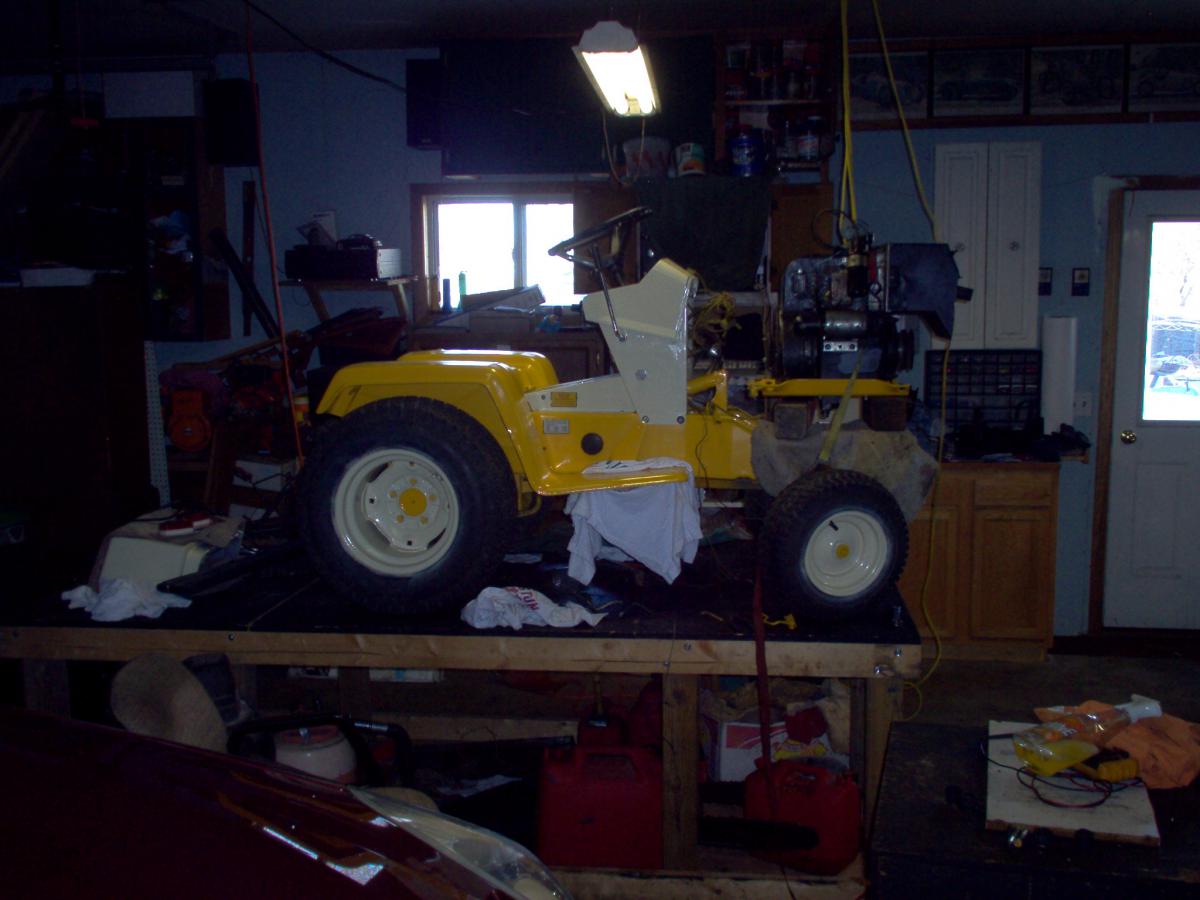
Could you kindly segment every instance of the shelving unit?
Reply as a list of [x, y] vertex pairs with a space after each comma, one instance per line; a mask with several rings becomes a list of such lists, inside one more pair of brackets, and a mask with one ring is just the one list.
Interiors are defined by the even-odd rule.
[[140, 260], [148, 311], [148, 336], [155, 341], [201, 341], [227, 339], [230, 335], [228, 287], [224, 267], [215, 259], [207, 235], [212, 227], [225, 227], [224, 170], [207, 162], [200, 120], [189, 118], [133, 119], [125, 126], [129, 158], [128, 163], [134, 184], [134, 212], [143, 229], [144, 249]]
[[[799, 32], [782, 35], [777, 32], [727, 35], [716, 42], [715, 158], [737, 172], [748, 147], [763, 171], [819, 173], [823, 181], [827, 179], [827, 159], [833, 146], [832, 127], [835, 117], [828, 39], [814, 29], [809, 37]], [[734, 145], [742, 132], [748, 135], [749, 144]]]

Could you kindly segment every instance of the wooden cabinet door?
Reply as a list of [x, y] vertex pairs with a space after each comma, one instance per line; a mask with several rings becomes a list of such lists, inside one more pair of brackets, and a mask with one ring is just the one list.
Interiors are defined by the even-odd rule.
[[987, 244], [987, 301], [984, 341], [986, 347], [1011, 348], [1036, 348], [1038, 344], [1038, 318], [1037, 269], [1039, 261], [1041, 169], [1041, 148], [1038, 142], [991, 144], [989, 151], [989, 178]]
[[986, 271], [987, 235], [988, 147], [986, 143], [937, 145], [935, 152], [935, 206], [940, 235], [954, 253], [960, 277], [959, 284], [974, 291], [971, 302], [956, 304], [952, 345], [957, 349], [975, 349], [984, 347], [984, 320], [988, 301]]
[[975, 509], [972, 519], [972, 563], [969, 613], [971, 637], [1049, 640], [1055, 569], [1055, 530], [1052, 510], [1042, 507], [998, 507]]

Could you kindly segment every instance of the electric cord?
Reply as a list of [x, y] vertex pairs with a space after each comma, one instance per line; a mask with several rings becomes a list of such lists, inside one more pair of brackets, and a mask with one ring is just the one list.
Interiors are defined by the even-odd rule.
[[840, 8], [842, 71], [841, 85], [842, 107], [843, 154], [839, 196], [839, 204], [841, 209], [849, 212], [849, 217], [853, 220], [857, 220], [857, 207], [853, 173], [854, 163], [852, 133], [850, 114], [850, 81], [848, 19], [848, 0], [840, 0]]
[[888, 48], [878, 0], [870, 0], [879, 37], [881, 50], [895, 107], [901, 126], [911, 170], [921, 207], [929, 222], [933, 241], [939, 242], [937, 222], [926, 195], [919, 167], [917, 163], [910, 130], [899, 93]]
[[916, 681], [905, 681], [902, 686], [916, 693], [917, 705], [913, 712], [900, 720], [911, 721], [922, 711], [924, 699], [922, 687], [932, 676], [939, 666], [943, 656], [943, 643], [942, 638], [932, 618], [928, 603], [936, 546], [936, 514], [944, 454], [946, 423], [948, 374], [951, 342], [948, 338], [943, 353], [942, 365], [940, 411], [940, 425], [936, 451], [934, 475], [929, 498], [930, 517], [926, 551], [926, 565], [922, 580], [919, 605], [923, 619], [935, 645], [935, 655], [930, 667]]
[[[979, 741], [977, 745], [979, 752], [990, 765], [1014, 772], [1017, 781], [1045, 805], [1063, 809], [1087, 809], [1101, 806], [1114, 795], [1142, 783], [1140, 778], [1116, 783], [1086, 779], [1082, 780], [1070, 770], [1050, 777], [1038, 775], [1027, 767], [1014, 766], [992, 759], [986, 745], [992, 740], [1013, 739], [1014, 733], [992, 735]], [[1042, 792], [1048, 789], [1071, 793], [1100, 795], [1094, 799], [1083, 803], [1068, 803], [1046, 795]]]
[[304, 456], [298, 421], [294, 413], [295, 397], [280, 283], [266, 171], [261, 110], [254, 60], [252, 10], [256, 6], [249, 0], [244, 0], [245, 6], [246, 53], [249, 79], [254, 100], [255, 128], [256, 147], [258, 155], [259, 180], [266, 231], [265, 235], [270, 264], [271, 281], [278, 325], [282, 370], [298, 468], [303, 466]]

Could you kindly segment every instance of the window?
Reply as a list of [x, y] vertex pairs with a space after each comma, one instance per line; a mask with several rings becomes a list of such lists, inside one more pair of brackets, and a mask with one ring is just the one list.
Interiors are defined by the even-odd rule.
[[569, 194], [501, 192], [487, 193], [476, 190], [476, 194], [431, 194], [424, 197], [426, 272], [437, 275], [440, 287], [449, 286], [450, 306], [459, 307], [462, 293], [471, 294], [538, 285], [549, 305], [569, 305], [579, 301], [574, 291], [573, 265], [559, 258], [548, 256], [547, 249], [573, 234], [573, 205]]

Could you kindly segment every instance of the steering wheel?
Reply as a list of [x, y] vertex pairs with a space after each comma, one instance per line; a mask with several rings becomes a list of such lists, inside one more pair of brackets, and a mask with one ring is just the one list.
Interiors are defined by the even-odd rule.
[[[640, 206], [626, 211], [601, 223], [586, 229], [550, 248], [549, 255], [557, 256], [588, 269], [594, 270], [611, 264], [611, 258], [619, 254], [619, 236], [622, 228], [640, 221], [650, 215], [653, 211], [650, 207]], [[615, 238], [608, 261], [597, 265], [596, 259], [579, 256], [575, 252], [598, 242], [607, 237]]]

